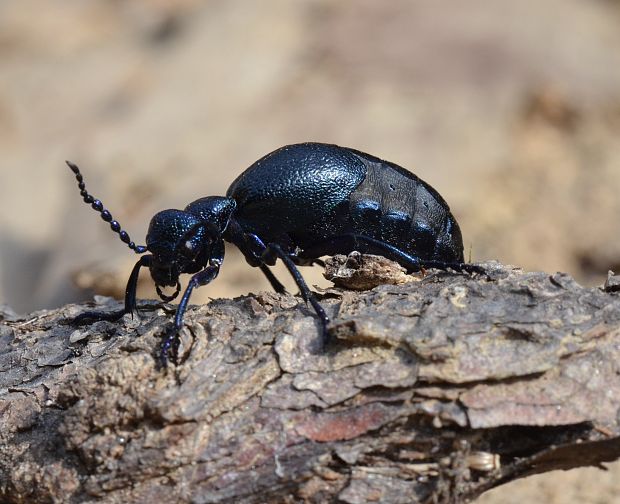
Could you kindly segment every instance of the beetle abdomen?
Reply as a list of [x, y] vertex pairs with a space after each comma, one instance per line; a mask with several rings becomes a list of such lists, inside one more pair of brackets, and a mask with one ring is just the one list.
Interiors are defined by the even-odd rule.
[[[386, 243], [422, 260], [437, 260], [451, 262], [463, 262], [463, 247], [460, 229], [447, 204], [435, 189], [412, 173], [397, 165], [355, 150], [345, 149], [358, 157], [366, 166], [366, 174], [362, 182], [338, 205], [331, 212], [327, 212], [314, 222], [288, 231], [291, 240], [302, 249], [310, 248], [316, 251], [315, 243], [326, 242], [321, 252], [325, 255], [351, 252], [339, 248], [338, 242], [330, 242], [329, 237], [347, 235], [363, 235]], [[372, 250], [365, 250], [363, 244], [357, 244], [359, 251], [372, 253]]]
[[351, 231], [383, 241], [421, 259], [437, 259], [460, 262], [464, 259], [461, 233], [457, 223], [451, 214], [448, 205], [432, 187], [413, 174], [396, 165], [361, 153], [357, 153], [366, 161], [367, 167], [366, 179], [349, 195], [349, 213], [351, 221]]

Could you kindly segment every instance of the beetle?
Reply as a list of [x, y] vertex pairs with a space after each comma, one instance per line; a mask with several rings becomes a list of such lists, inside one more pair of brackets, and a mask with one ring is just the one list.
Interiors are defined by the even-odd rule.
[[[458, 271], [479, 272], [480, 267], [464, 263], [461, 231], [446, 202], [435, 189], [412, 173], [395, 164], [354, 149], [320, 143], [301, 143], [282, 147], [259, 159], [236, 178], [224, 196], [208, 196], [195, 200], [182, 210], [166, 209], [154, 215], [147, 230], [146, 245], [136, 245], [100, 201], [87, 192], [81, 172], [75, 164], [67, 161], [77, 180], [81, 195], [130, 249], [141, 256], [131, 271], [126, 288], [124, 309], [113, 312], [85, 312], [74, 320], [79, 323], [95, 320], [116, 320], [136, 309], [136, 291], [139, 272], [142, 267], [148, 267], [158, 295], [165, 303], [174, 300], [181, 291], [180, 274], [192, 274], [182, 295], [175, 314], [173, 330], [166, 335], [161, 348], [162, 364], [166, 364], [169, 351], [181, 327], [191, 294], [196, 287], [208, 284], [216, 278], [224, 259], [224, 241], [232, 243], [240, 250], [249, 264], [261, 270], [277, 293], [284, 293], [285, 289], [269, 268], [280, 258], [295, 281], [305, 302], [311, 304], [319, 320], [322, 344], [329, 343], [329, 317], [307, 285], [297, 266], [322, 264], [320, 257], [356, 251], [381, 255], [396, 261], [412, 273], [425, 268], [452, 269]], [[162, 292], [165, 287], [176, 288], [171, 296]]]

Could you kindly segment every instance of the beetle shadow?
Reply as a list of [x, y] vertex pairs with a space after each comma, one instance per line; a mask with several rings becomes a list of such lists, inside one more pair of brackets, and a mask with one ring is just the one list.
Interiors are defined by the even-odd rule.
[[71, 282], [68, 276], [55, 268], [55, 254], [51, 247], [39, 247], [4, 230], [0, 242], [0, 299], [18, 313], [26, 313], [43, 308], [51, 308], [61, 306], [67, 303], [78, 301], [83, 295]]

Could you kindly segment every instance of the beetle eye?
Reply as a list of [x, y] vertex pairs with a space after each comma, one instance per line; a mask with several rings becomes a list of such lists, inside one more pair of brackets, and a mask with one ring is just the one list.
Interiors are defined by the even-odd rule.
[[189, 240], [184, 241], [180, 248], [180, 252], [185, 258], [193, 260], [198, 250], [198, 247], [196, 241], [191, 239], [187, 239]]
[[203, 238], [203, 233], [199, 231], [189, 236], [184, 237], [184, 239], [180, 242], [177, 250], [179, 254], [187, 260], [191, 261], [195, 261], [199, 255], [201, 255], [205, 245]]

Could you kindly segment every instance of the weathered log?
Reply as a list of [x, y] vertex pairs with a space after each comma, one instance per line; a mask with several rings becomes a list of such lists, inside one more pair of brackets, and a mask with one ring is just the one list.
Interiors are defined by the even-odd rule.
[[[610, 277], [605, 288], [584, 288], [566, 274], [531, 273], [489, 262], [486, 276], [430, 271], [417, 281], [396, 285], [381, 285], [364, 292], [330, 289], [321, 293], [322, 302], [333, 319], [333, 345], [321, 352], [315, 316], [297, 296], [261, 293], [189, 308], [180, 340], [179, 363], [162, 369], [158, 361], [160, 338], [170, 325], [170, 308], [147, 302], [138, 316], [76, 328], [65, 322], [86, 308], [76, 304], [22, 318], [6, 309], [0, 313], [0, 501], [5, 502], [329, 502], [460, 502], [513, 479], [550, 470], [602, 464], [620, 458], [620, 298], [617, 277]], [[107, 298], [98, 308], [115, 309], [119, 304]], [[343, 257], [338, 265], [360, 269]]]

